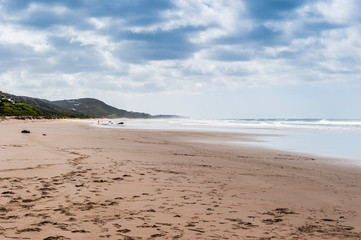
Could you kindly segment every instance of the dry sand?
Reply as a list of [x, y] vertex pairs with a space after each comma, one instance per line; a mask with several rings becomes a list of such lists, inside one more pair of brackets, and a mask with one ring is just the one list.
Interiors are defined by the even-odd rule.
[[[217, 143], [226, 140], [250, 140], [249, 135], [202, 132], [134, 130], [97, 128], [81, 121], [59, 120], [7, 120], [0, 122], [0, 239], [212, 239], [361, 239], [361, 169], [353, 166], [343, 166], [332, 160], [249, 147], [235, 146]], [[31, 130], [31, 134], [20, 134], [23, 129]], [[199, 143], [199, 140], [215, 143]]]

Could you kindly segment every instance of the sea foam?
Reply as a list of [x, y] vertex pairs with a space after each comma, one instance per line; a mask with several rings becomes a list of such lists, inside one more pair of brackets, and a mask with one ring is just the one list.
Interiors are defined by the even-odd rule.
[[[99, 126], [105, 127], [135, 129], [181, 130], [204, 131], [232, 132], [237, 133], [254, 133], [259, 141], [248, 143], [265, 147], [288, 151], [312, 154], [324, 156], [344, 158], [357, 160], [357, 163], [361, 164], [361, 120], [349, 119], [344, 119], [340, 120], [336, 119], [231, 119], [213, 120], [191, 119], [136, 119], [122, 120], [100, 121]], [[118, 121], [124, 121], [124, 125], [117, 125]], [[238, 144], [245, 144], [243, 141]]]

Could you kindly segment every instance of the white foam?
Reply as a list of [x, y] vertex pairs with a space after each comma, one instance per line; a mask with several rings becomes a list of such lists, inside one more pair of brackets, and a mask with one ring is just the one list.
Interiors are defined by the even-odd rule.
[[[310, 120], [296, 119], [298, 120], [288, 119], [274, 119], [270, 120], [266, 119], [236, 120], [213, 120], [191, 119], [120, 119], [122, 120], [101, 121], [98, 126], [96, 122], [94, 125], [101, 127], [139, 129], [180, 130], [213, 131], [227, 132], [254, 133], [264, 135], [269, 135], [269, 137], [265, 137], [259, 144], [276, 149], [314, 154], [318, 155], [344, 157], [356, 159], [361, 165], [361, 149], [359, 146], [361, 142], [361, 120], [330, 120], [326, 119]], [[115, 124], [122, 121], [124, 125]]]

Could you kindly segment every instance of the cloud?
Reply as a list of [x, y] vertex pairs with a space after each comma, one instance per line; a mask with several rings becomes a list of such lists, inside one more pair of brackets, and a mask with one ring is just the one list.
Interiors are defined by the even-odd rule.
[[46, 33], [41, 32], [31, 31], [15, 25], [9, 24], [1, 24], [0, 22], [0, 43], [5, 44], [11, 45], [16, 44], [20, 44], [31, 48], [35, 52], [39, 52], [48, 50], [50, 47], [47, 42], [46, 35]]
[[356, 0], [335, 0], [331, 1], [319, 1], [315, 3], [310, 5], [310, 9], [314, 14], [320, 18], [325, 19], [327, 22], [339, 24], [354, 24], [354, 23], [358, 24], [361, 18], [359, 14], [360, 10], [360, 2]]
[[158, 92], [200, 92], [220, 88], [255, 87], [263, 86], [317, 84], [317, 83], [351, 81], [358, 79], [361, 71], [358, 66], [361, 56], [359, 40], [361, 36], [359, 11], [361, 6], [360, 2], [355, 0], [325, 0], [311, 1], [271, 0], [267, 1], [255, 0], [231, 0], [227, 1], [215, 0], [180, 0], [136, 1], [56, 0], [52, 1], [40, 0], [25, 1], [17, 0], [0, 0], [0, 81], [6, 89], [29, 90], [29, 94], [39, 88], [54, 92], [55, 96], [61, 93], [61, 89], [79, 94], [90, 91], [95, 87], [104, 91], [115, 91], [138, 94]]
[[249, 16], [260, 21], [275, 19], [282, 19], [290, 17], [292, 11], [304, 5], [308, 1], [302, 0], [293, 1], [287, 0], [269, 0], [265, 1], [261, 0], [255, 0], [251, 1], [245, 1]]

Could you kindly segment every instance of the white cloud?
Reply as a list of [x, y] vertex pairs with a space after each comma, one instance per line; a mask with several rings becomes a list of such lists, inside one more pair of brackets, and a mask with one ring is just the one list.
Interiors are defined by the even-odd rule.
[[[114, 20], [109, 17], [104, 17], [100, 18], [94, 17], [90, 17], [89, 19], [88, 17], [88, 22], [92, 24], [97, 30], [106, 28], [110, 26]], [[119, 21], [117, 21], [117, 25], [119, 25]]]
[[87, 46], [92, 45], [103, 48], [111, 49], [115, 48], [117, 44], [110, 41], [108, 36], [98, 34], [97, 32], [89, 30], [82, 30], [74, 28], [74, 27], [63, 26], [58, 28], [56, 32], [54, 32], [54, 36], [57, 36], [62, 37], [66, 39], [70, 39], [71, 44], [72, 43], [79, 43], [81, 47], [82, 46]]
[[[2, 18], [8, 22], [13, 22], [11, 23], [19, 22], [30, 19], [34, 17], [40, 16], [45, 13], [49, 15], [62, 16], [71, 13], [71, 10], [67, 8], [62, 5], [49, 5], [38, 3], [30, 3], [26, 8], [15, 10], [11, 13], [5, 11], [1, 12], [2, 14], [1, 18]], [[2, 7], [0, 5], [0, 11]], [[24, 4], [26, 4], [25, 1]]]
[[51, 6], [37, 3], [31, 3], [25, 11], [21, 12], [21, 16], [18, 17], [25, 18], [31, 16], [40, 12], [45, 12], [54, 14], [59, 15], [64, 15], [70, 12], [70, 10], [64, 6], [60, 5], [55, 5]]
[[32, 30], [32, 31], [24, 29], [23, 27], [10, 24], [0, 24], [0, 44], [19, 44], [27, 46], [32, 48], [36, 52], [43, 52], [49, 50], [51, 50], [51, 46], [49, 44], [47, 40], [47, 33], [40, 31], [36, 31]]
[[323, 18], [329, 22], [332, 22], [342, 24], [349, 24], [357, 19], [359, 20], [360, 6], [360, 2], [357, 0], [334, 0], [328, 1], [330, 0], [326, 1], [322, 1], [315, 3], [314, 8], [315, 6], [315, 11], [321, 14]]
[[[66, 91], [69, 98], [73, 94], [78, 96], [90, 91], [95, 87], [107, 91], [120, 91], [126, 93], [164, 92], [195, 93], [220, 88], [232, 88], [304, 84], [328, 81], [341, 81], [358, 78], [361, 70], [357, 63], [361, 61], [360, 27], [357, 10], [360, 3], [356, 1], [331, 1], [311, 2], [283, 18], [268, 20], [252, 19], [242, 1], [180, 0], [174, 2], [176, 8], [160, 12], [161, 20], [148, 24], [131, 24], [121, 16], [98, 16], [66, 7], [60, 5], [52, 6], [45, 4], [30, 4], [28, 8], [19, 11], [25, 15], [19, 16], [5, 11], [0, 2], [0, 46], [23, 45], [30, 49], [28, 53], [20, 56], [14, 60], [22, 63], [0, 74], [0, 84], [7, 89], [18, 89], [35, 91], [39, 88], [46, 89], [46, 97], [63, 98]], [[58, 24], [45, 28], [22, 24], [23, 20], [44, 12], [49, 12], [56, 15], [75, 16], [81, 14], [86, 28], [76, 24]], [[176, 29], [185, 29], [181, 36], [186, 39], [176, 46], [166, 41], [158, 44], [155, 50], [150, 47], [157, 41], [149, 38], [165, 32], [171, 35]], [[157, 60], [144, 58], [146, 51], [154, 51], [156, 55], [168, 50], [181, 52], [180, 46], [190, 47], [190, 52], [186, 57], [170, 60], [166, 57]], [[277, 34], [274, 41], [246, 35], [258, 27], [263, 27]], [[137, 39], [128, 39], [125, 33], [130, 30]], [[341, 24], [339, 27], [323, 27], [322, 24]], [[60, 43], [54, 43], [53, 38], [60, 39]], [[314, 28], [312, 24], [321, 25]], [[227, 40], [218, 42], [222, 38]]]
[[174, 2], [177, 8], [164, 11], [162, 14], [164, 21], [148, 26], [133, 26], [129, 27], [129, 30], [135, 33], [148, 33], [160, 31], [171, 31], [175, 29], [189, 27], [204, 27], [205, 29], [190, 34], [190, 41], [197, 44], [206, 43], [213, 39], [215, 39], [237, 31], [242, 31], [242, 29], [249, 30], [250, 28], [250, 21], [241, 17], [245, 12], [244, 4], [240, 1], [233, 0], [228, 1], [190, 0], [178, 0]]

